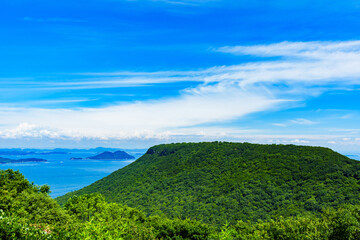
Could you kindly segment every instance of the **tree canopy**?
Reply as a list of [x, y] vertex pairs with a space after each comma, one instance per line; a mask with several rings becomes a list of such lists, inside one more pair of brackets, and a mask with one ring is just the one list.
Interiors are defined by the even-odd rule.
[[94, 192], [103, 194], [108, 201], [123, 204], [140, 209], [148, 215], [158, 215], [172, 218], [177, 217], [184, 219], [188, 217], [210, 224], [221, 226], [227, 222], [233, 224], [240, 220], [247, 221], [267, 220], [279, 216], [294, 216], [308, 214], [318, 216], [327, 207], [337, 207], [343, 204], [360, 204], [359, 192], [360, 162], [348, 158], [327, 148], [289, 145], [264, 145], [245, 143], [211, 142], [213, 143], [185, 143], [158, 145], [149, 149], [146, 154], [133, 163], [78, 191], [68, 194], [57, 199], [62, 204], [71, 196]]

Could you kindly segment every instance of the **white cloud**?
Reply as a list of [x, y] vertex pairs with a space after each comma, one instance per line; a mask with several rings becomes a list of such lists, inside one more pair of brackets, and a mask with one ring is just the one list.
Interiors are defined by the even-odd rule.
[[291, 123], [302, 125], [313, 125], [318, 123], [307, 119], [301, 118], [297, 118], [299, 119], [290, 120]]
[[310, 143], [310, 141], [301, 139], [294, 139], [289, 141], [292, 143], [299, 144], [306, 144]]
[[[222, 123], [240, 118], [251, 113], [277, 109], [283, 107], [288, 107], [304, 99], [318, 95], [331, 88], [327, 84], [332, 84], [337, 87], [346, 87], [351, 89], [353, 84], [360, 84], [360, 41], [347, 41], [343, 42], [285, 42], [266, 45], [225, 47], [215, 50], [221, 52], [235, 54], [248, 54], [260, 56], [280, 56], [277, 60], [267, 60], [231, 66], [219, 66], [197, 71], [128, 72], [100, 73], [90, 73], [76, 74], [86, 78], [56, 83], [34, 82], [36, 88], [51, 89], [79, 89], [102, 88], [187, 81], [199, 82], [197, 87], [182, 90], [179, 97], [128, 103], [121, 103], [106, 107], [98, 108], [65, 109], [13, 108], [0, 108], [0, 137], [56, 137], [66, 136], [105, 139], [115, 138], [119, 139], [136, 138], [166, 138], [183, 134], [192, 135], [206, 135], [210, 128], [196, 126], [212, 123]], [[318, 123], [307, 119], [300, 118], [283, 123], [273, 123], [277, 126], [286, 126], [290, 124], [313, 125]], [[225, 129], [215, 133], [221, 136], [233, 136], [232, 129]], [[290, 143], [296, 141], [309, 141], [298, 136], [285, 140]], [[29, 124], [16, 126], [25, 122]]]
[[311, 125], [318, 124], [318, 122], [312, 121], [308, 119], [300, 118], [295, 119], [289, 120], [283, 123], [272, 123], [272, 125], [279, 127], [287, 127], [295, 124], [298, 125]]
[[[62, 82], [34, 82], [33, 88], [49, 90], [53, 89], [60, 90], [89, 89], [134, 86], [139, 86], [180, 82], [195, 82], [215, 85], [220, 83], [237, 85], [244, 91], [271, 94], [276, 97], [298, 100], [303, 98], [317, 96], [330, 89], [329, 84], [341, 88], [351, 89], [353, 85], [360, 83], [360, 41], [346, 41], [344, 42], [287, 42], [265, 45], [225, 47], [217, 49], [217, 51], [235, 54], [250, 54], [262, 56], [281, 56], [279, 60], [267, 60], [230, 66], [219, 66], [197, 71], [171, 71], [149, 72], [130, 72], [92, 73], [80, 73], [73, 76], [86, 76], [86, 78], [74, 79]], [[23, 85], [28, 86], [29, 82]]]
[[54, 131], [43, 128], [38, 127], [32, 124], [30, 124], [25, 122], [20, 124], [14, 128], [11, 129], [7, 129], [0, 131], [0, 137], [7, 139], [20, 138], [59, 138], [60, 134]]
[[149, 147], [155, 143], [185, 142], [220, 141], [248, 142], [252, 143], [275, 144], [293, 144], [329, 147], [344, 154], [357, 153], [360, 146], [360, 138], [344, 138], [343, 135], [309, 134], [263, 134], [264, 130], [243, 130], [236, 127], [200, 127], [180, 128], [172, 130], [162, 131], [137, 131], [129, 133], [119, 133], [111, 135], [101, 134], [97, 135], [92, 132], [83, 132], [75, 130], [74, 131], [57, 129], [49, 127], [40, 127], [27, 123], [23, 123], [13, 128], [0, 132], [0, 140], [10, 141], [15, 139], [31, 140], [32, 146], [37, 147], [41, 144], [45, 147], [49, 147], [49, 143], [53, 143], [53, 147], [59, 147], [56, 143], [65, 144], [69, 142], [78, 145], [82, 144], [85, 148], [89, 146], [85, 143], [90, 143], [94, 146], [105, 143], [115, 147], [121, 146], [131, 148], [135, 145], [140, 148]]
[[283, 42], [265, 45], [245, 46], [238, 46], [230, 47], [228, 46], [217, 49], [217, 51], [222, 52], [235, 54], [242, 55], [246, 54], [250, 55], [265, 56], [299, 57], [318, 58], [325, 58], [331, 55], [336, 54], [335, 56], [339, 54], [350, 54], [360, 51], [360, 41], [351, 41], [333, 42], [335, 41], [327, 42], [288, 42]]
[[282, 100], [254, 94], [233, 86], [204, 86], [196, 90], [189, 91], [178, 98], [169, 99], [160, 101], [153, 101], [132, 103], [102, 108], [86, 108], [74, 110], [56, 109], [0, 109], [5, 117], [0, 119], [0, 124], [5, 125], [15, 123], [20, 120], [41, 126], [49, 125], [58, 129], [69, 130], [74, 134], [86, 137], [105, 137], [122, 138], [152, 135], [174, 129], [193, 126], [201, 124], [226, 121], [235, 119], [243, 116], [247, 114], [268, 109], [282, 102]]
[[284, 123], [273, 123], [272, 125], [279, 127], [285, 127], [288, 126]]
[[347, 135], [359, 135], [360, 133], [360, 129], [344, 128], [332, 128], [327, 131], [332, 132], [340, 132]]
[[[211, 68], [195, 71], [169, 71], [147, 72], [134, 72], [122, 71], [118, 72], [94, 73], [89, 72], [72, 74], [76, 76], [87, 77], [69, 81], [57, 82], [33, 82], [35, 88], [56, 89], [87, 89], [145, 85], [164, 83], [187, 82], [195, 82], [213, 84], [224, 82], [237, 84], [241, 87], [249, 89], [262, 86], [263, 90], [277, 94], [299, 94], [316, 96], [327, 90], [326, 85], [331, 84], [350, 90], [352, 85], [360, 83], [360, 41], [346, 41], [342, 42], [285, 42], [265, 45], [222, 47], [214, 51], [235, 54], [248, 54], [266, 57], [280, 56], [279, 60], [270, 60], [266, 58], [262, 61], [229, 66], [216, 66]], [[283, 88], [278, 86], [283, 83]]]
[[247, 54], [268, 57], [278, 56], [283, 58], [278, 60], [233, 66], [233, 71], [226, 74], [225, 77], [242, 80], [242, 85], [264, 82], [277, 83], [281, 82], [289, 84], [299, 83], [309, 85], [322, 85], [330, 83], [337, 83], [343, 86], [359, 83], [360, 71], [359, 65], [360, 63], [360, 41], [347, 41], [343, 42], [285, 42], [266, 45], [246, 46], [224, 47], [215, 50], [216, 51], [235, 54]]

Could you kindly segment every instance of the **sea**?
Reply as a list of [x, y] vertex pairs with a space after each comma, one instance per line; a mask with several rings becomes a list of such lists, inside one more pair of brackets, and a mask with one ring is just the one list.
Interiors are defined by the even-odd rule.
[[42, 185], [46, 184], [50, 186], [51, 191], [50, 196], [54, 198], [82, 188], [104, 177], [117, 170], [126, 166], [134, 161], [142, 155], [145, 151], [126, 151], [136, 159], [131, 160], [92, 160], [88, 159], [84, 160], [71, 160], [71, 158], [84, 158], [98, 154], [98, 152], [91, 152], [87, 151], [83, 152], [70, 152], [59, 154], [49, 154], [45, 155], [41, 154], [15, 155], [0, 155], [0, 157], [15, 159], [36, 158], [46, 159], [48, 162], [32, 162], [14, 163], [0, 164], [0, 169], [4, 170], [7, 169], [19, 170], [29, 181], [37, 185]]

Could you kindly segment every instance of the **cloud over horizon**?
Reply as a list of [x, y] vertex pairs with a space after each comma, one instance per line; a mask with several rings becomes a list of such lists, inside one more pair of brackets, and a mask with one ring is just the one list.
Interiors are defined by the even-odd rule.
[[[113, 102], [110, 106], [71, 108], [73, 109], [29, 107], [0, 108], [0, 138], [23, 138], [27, 137], [42, 138], [72, 138], [120, 139], [143, 138], [160, 138], [202, 134], [207, 137], [207, 128], [212, 135], [220, 134], [211, 130], [211, 126], [226, 126], [221, 131], [224, 137], [233, 137], [233, 132], [236, 128], [241, 136], [245, 128], [240, 125], [227, 128], [227, 124], [241, 119], [250, 114], [296, 108], [306, 100], [315, 98], [328, 91], [339, 89], [355, 90], [360, 83], [360, 41], [318, 41], [316, 42], [284, 42], [260, 45], [242, 46], [224, 46], [213, 51], [226, 54], [259, 56], [261, 60], [226, 66], [215, 66], [211, 68], [188, 71], [130, 72], [80, 73], [72, 76], [86, 76], [71, 81], [43, 82], [34, 82], [34, 89], [44, 89], [48, 91], [70, 91], [76, 89], [116, 88], [127, 87], [148, 86], [150, 92], [152, 85], [182, 82], [192, 82], [192, 85], [180, 90], [178, 96], [167, 97], [127, 102]], [[309, 126], [317, 125], [318, 121], [305, 118], [295, 118], [287, 123]], [[271, 123], [272, 125], [286, 127], [286, 123]], [[300, 140], [296, 143], [306, 143], [307, 140]], [[27, 87], [28, 82], [22, 86]]]

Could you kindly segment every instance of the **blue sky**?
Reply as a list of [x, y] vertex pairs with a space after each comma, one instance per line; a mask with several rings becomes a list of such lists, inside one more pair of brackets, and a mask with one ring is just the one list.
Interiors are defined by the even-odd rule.
[[359, 153], [360, 143], [360, 20], [360, 3], [356, 1], [238, 1], [216, 0], [151, 0], [35, 1], [4, 0], [0, 12], [0, 84], [0, 147], [88, 147], [101, 146], [142, 148], [161, 143], [189, 141], [211, 141], [216, 140], [313, 145], [326, 146], [345, 153]]

